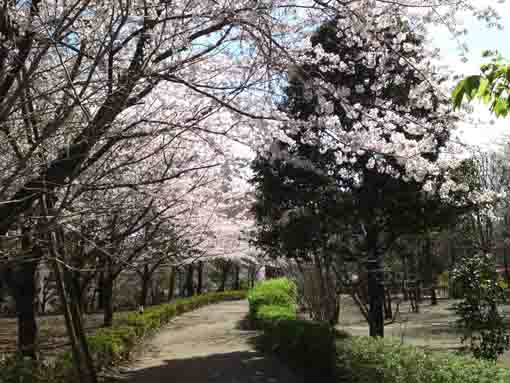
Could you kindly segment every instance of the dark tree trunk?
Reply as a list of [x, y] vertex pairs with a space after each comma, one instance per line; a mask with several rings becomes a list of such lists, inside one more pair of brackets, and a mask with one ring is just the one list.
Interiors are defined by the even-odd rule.
[[144, 269], [142, 274], [141, 277], [141, 288], [139, 300], [139, 305], [144, 306], [146, 306], [149, 289], [150, 281], [151, 280], [150, 276], [149, 267], [148, 265], [144, 265]]
[[421, 294], [421, 289], [418, 281], [416, 284], [416, 286], [414, 291], [415, 307], [415, 312], [418, 313], [419, 313], [421, 300], [420, 298]]
[[111, 277], [106, 277], [103, 282], [102, 294], [103, 298], [104, 327], [111, 327], [113, 324], [113, 316], [114, 312], [113, 301], [113, 281]]
[[174, 267], [172, 267], [170, 272], [169, 283], [168, 293], [167, 297], [167, 301], [169, 302], [173, 299], [175, 290], [176, 274], [176, 268]]
[[507, 283], [507, 287], [510, 287], [510, 271], [507, 256], [507, 248], [505, 247], [503, 251], [504, 251], [504, 257], [503, 255], [504, 260], [505, 276], [506, 281]]
[[252, 288], [254, 287], [256, 278], [257, 270], [256, 266], [250, 266], [249, 269], [249, 287]]
[[185, 288], [187, 297], [192, 297], [194, 294], [193, 281], [194, 283], [194, 268], [192, 264], [188, 264], [186, 268], [186, 284]]
[[99, 310], [103, 310], [104, 308], [104, 282], [105, 278], [104, 276], [104, 272], [100, 272], [98, 280], [98, 284], [96, 288], [97, 294], [97, 309]]
[[384, 305], [385, 311], [384, 309], [385, 314], [385, 318], [386, 320], [391, 319], [393, 318], [392, 305], [392, 303], [391, 290], [387, 289], [389, 290], [385, 292], [385, 300]]
[[219, 292], [221, 292], [225, 291], [227, 281], [229, 272], [230, 272], [231, 266], [230, 262], [226, 262], [221, 264], [221, 278], [220, 285], [218, 289]]
[[83, 354], [84, 363], [86, 367], [85, 369], [87, 377], [84, 378], [86, 382], [97, 383], [97, 378], [93, 361], [89, 350], [88, 343], [84, 329], [82, 317], [82, 309], [79, 303], [84, 301], [81, 295], [83, 292], [80, 285], [77, 273], [69, 273], [73, 279], [74, 279], [70, 285], [70, 293], [71, 299], [69, 303], [74, 328], [78, 341], [80, 345], [80, 349]]
[[416, 293], [417, 295], [417, 301], [418, 303], [422, 303], [423, 301], [422, 286], [422, 282], [420, 281], [418, 281], [417, 285], [417, 289]]
[[436, 287], [434, 284], [431, 288], [430, 294], [431, 300], [431, 305], [436, 305], [438, 304], [436, 292]]
[[[18, 288], [14, 296], [16, 304], [18, 331], [18, 349], [21, 355], [35, 359], [37, 358], [37, 340], [38, 330], [36, 322], [36, 317], [34, 300], [35, 296], [35, 287], [33, 282], [27, 281], [24, 287]], [[27, 277], [30, 271], [25, 271]]]
[[33, 258], [31, 262], [20, 262], [5, 271], [5, 275], [3, 275], [15, 301], [17, 315], [18, 339], [17, 347], [21, 355], [31, 358], [37, 359], [37, 346], [38, 330], [36, 320], [36, 297], [37, 293], [36, 284], [36, 272], [40, 258], [43, 256], [42, 249], [37, 246], [32, 246], [30, 235], [27, 231], [23, 233], [22, 242], [22, 249], [26, 256]]
[[403, 273], [402, 288], [403, 298], [404, 302], [409, 300], [409, 293], [407, 284], [408, 282], [409, 277], [408, 268], [408, 261], [406, 256], [403, 256], [402, 261], [403, 259]]
[[240, 266], [237, 264], [235, 264], [234, 267], [234, 287], [233, 285], [234, 290], [240, 290]]
[[382, 257], [377, 252], [375, 243], [371, 243], [369, 247], [368, 261], [367, 263], [369, 306], [369, 335], [372, 337], [384, 337], [384, 301], [385, 295], [383, 266]]
[[197, 287], [197, 293], [198, 295], [202, 294], [203, 290], [203, 270], [204, 266], [202, 261], [200, 261], [198, 262], [197, 271], [198, 276]]
[[184, 272], [183, 270], [179, 270], [178, 272], [179, 288], [179, 295], [180, 297], [184, 297], [186, 296], [185, 285], [184, 276]]

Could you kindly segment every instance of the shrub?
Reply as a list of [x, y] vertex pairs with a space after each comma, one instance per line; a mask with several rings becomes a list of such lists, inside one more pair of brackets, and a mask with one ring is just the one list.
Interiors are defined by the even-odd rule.
[[[287, 285], [279, 280], [276, 284], [271, 281], [263, 282], [257, 286], [257, 294], [250, 293], [250, 309], [256, 326], [263, 331], [259, 341], [259, 347], [267, 351], [273, 351], [283, 357], [293, 365], [304, 369], [304, 374], [314, 377], [321, 377], [321, 381], [334, 381], [338, 383], [510, 383], [510, 371], [496, 366], [493, 362], [476, 360], [472, 358], [454, 355], [434, 354], [426, 352], [411, 346], [403, 346], [386, 339], [363, 337], [351, 337], [346, 333], [335, 330], [325, 323], [301, 320], [296, 318], [296, 312], [288, 302], [280, 297], [286, 295], [281, 290], [278, 294], [274, 290]], [[282, 304], [265, 304], [261, 303], [276, 301]], [[267, 288], [264, 284], [271, 284], [273, 288]], [[266, 291], [269, 297], [263, 296]]]
[[124, 359], [127, 359], [138, 338], [135, 328], [128, 326], [118, 326], [120, 327], [106, 328], [99, 329], [94, 335], [88, 337], [89, 350], [94, 360], [95, 365], [100, 369], [107, 366]]
[[273, 323], [283, 320], [290, 320], [297, 319], [297, 315], [295, 309], [289, 306], [268, 305], [264, 305], [259, 307], [256, 317], [258, 321], [259, 319], [262, 323], [266, 322]]
[[459, 317], [457, 325], [463, 332], [462, 342], [468, 342], [471, 351], [475, 357], [490, 360], [497, 360], [498, 356], [510, 349], [510, 331], [506, 326], [506, 319], [500, 309], [506, 300], [505, 290], [498, 282], [495, 259], [491, 256], [478, 254], [471, 257], [466, 257], [454, 271], [453, 277], [455, 282], [461, 284], [464, 295], [462, 301], [455, 306], [455, 310]]
[[333, 376], [335, 362], [334, 331], [328, 324], [297, 319], [296, 308], [296, 287], [294, 283], [284, 278], [264, 281], [256, 285], [254, 289], [248, 294], [248, 298], [250, 306], [250, 316], [257, 328], [263, 330], [258, 344], [261, 349], [275, 352], [292, 364], [299, 367], [307, 366], [311, 367], [304, 373], [318, 374], [322, 377]]
[[384, 339], [363, 337], [353, 337], [337, 343], [337, 370], [338, 382], [353, 383], [497, 383], [510, 383], [510, 371], [497, 367], [494, 363], [456, 355], [446, 355], [435, 353], [428, 353], [411, 346], [402, 346], [395, 342]]
[[264, 324], [259, 326], [263, 331], [259, 345], [263, 350], [275, 352], [286, 360], [292, 365], [302, 368], [306, 366], [306, 373], [313, 375], [318, 375], [324, 378], [332, 377], [334, 373], [335, 357], [335, 334], [332, 328], [326, 323], [317, 322], [295, 319], [286, 319], [274, 320], [270, 322], [264, 322]]
[[297, 287], [295, 283], [285, 278], [279, 278], [277, 279], [272, 279], [260, 282], [250, 291], [248, 295], [250, 315], [253, 319], [255, 316], [260, 306], [268, 305], [285, 306], [295, 310], [296, 309], [297, 293]]
[[[184, 299], [179, 299], [172, 303], [149, 307], [141, 314], [137, 312], [120, 313], [115, 319], [114, 326], [110, 328], [100, 328], [94, 334], [87, 337], [90, 352], [96, 368], [100, 370], [121, 360], [127, 359], [137, 342], [145, 336], [166, 324], [177, 315], [194, 310], [205, 305], [222, 301], [237, 300], [246, 298], [246, 291], [228, 291], [219, 293], [211, 293]], [[54, 361], [47, 365], [36, 365], [33, 361], [16, 357], [0, 358], [0, 383], [63, 383], [75, 380], [71, 352], [63, 352], [58, 355]]]
[[70, 380], [59, 369], [61, 365], [57, 365], [56, 363], [45, 364], [44, 362], [35, 362], [28, 358], [24, 358], [18, 355], [13, 355], [4, 357], [0, 356], [0, 382], [5, 383], [66, 383]]

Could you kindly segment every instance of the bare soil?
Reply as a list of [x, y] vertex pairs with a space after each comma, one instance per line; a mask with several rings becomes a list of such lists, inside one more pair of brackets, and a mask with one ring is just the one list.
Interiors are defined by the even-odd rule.
[[[61, 315], [47, 315], [45, 316], [39, 316], [37, 320], [39, 332], [39, 347], [45, 356], [54, 354], [66, 349], [69, 347], [69, 340], [67, 336], [64, 317]], [[0, 318], [0, 354], [12, 353], [16, 351], [17, 327], [17, 323], [16, 318]], [[92, 333], [102, 325], [103, 316], [100, 314], [85, 315], [85, 329], [88, 333]]]

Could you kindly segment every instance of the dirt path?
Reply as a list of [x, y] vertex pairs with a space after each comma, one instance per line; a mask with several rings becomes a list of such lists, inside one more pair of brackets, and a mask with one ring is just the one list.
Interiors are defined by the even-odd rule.
[[239, 330], [239, 324], [248, 311], [246, 301], [222, 303], [205, 307], [177, 318], [155, 337], [144, 345], [142, 355], [123, 373], [128, 383], [157, 383], [161, 382], [186, 383], [303, 383], [302, 379], [294, 374], [277, 359], [254, 351], [250, 341], [255, 336], [254, 332]]

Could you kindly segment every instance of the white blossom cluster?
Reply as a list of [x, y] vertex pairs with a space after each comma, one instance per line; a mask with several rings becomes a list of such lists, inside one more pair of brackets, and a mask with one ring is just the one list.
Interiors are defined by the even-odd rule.
[[[291, 123], [285, 122], [287, 137], [298, 131], [307, 132], [299, 139], [304, 143], [313, 144], [317, 139], [315, 126], [322, 130], [321, 143], [335, 151], [338, 163], [346, 165], [345, 177], [361, 182], [364, 173], [376, 171], [406, 181], [420, 183], [426, 193], [437, 193], [444, 198], [449, 198], [453, 192], [463, 193], [474, 202], [481, 202], [493, 197], [485, 195], [481, 196], [470, 193], [467, 185], [454, 182], [453, 173], [461, 162], [458, 151], [449, 141], [450, 131], [455, 127], [454, 116], [449, 109], [449, 99], [444, 89], [436, 82], [428, 51], [424, 45], [424, 37], [410, 28], [412, 22], [401, 13], [391, 12], [393, 6], [376, 6], [374, 1], [374, 6], [357, 15], [355, 6], [352, 13], [341, 15], [322, 40], [314, 41], [312, 37], [299, 56], [298, 64], [302, 70], [301, 76], [306, 88], [305, 97], [308, 101], [317, 100], [316, 112], [304, 118], [300, 116]], [[285, 158], [285, 154], [273, 146], [272, 151], [273, 158]], [[299, 165], [302, 159], [285, 159]], [[292, 145], [292, 139], [278, 137], [283, 141]]]

